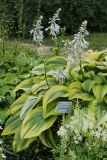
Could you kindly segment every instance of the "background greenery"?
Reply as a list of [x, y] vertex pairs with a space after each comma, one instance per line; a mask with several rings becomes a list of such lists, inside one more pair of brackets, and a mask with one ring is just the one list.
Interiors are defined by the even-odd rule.
[[22, 38], [29, 37], [29, 32], [32, 27], [32, 25], [37, 18], [41, 13], [44, 17], [44, 24], [45, 28], [48, 24], [48, 20], [52, 15], [58, 8], [62, 8], [62, 11], [60, 16], [61, 18], [61, 26], [65, 26], [67, 29], [67, 33], [72, 33], [77, 32], [77, 30], [83, 20], [87, 19], [89, 23], [87, 28], [91, 31], [107, 31], [107, 1], [105, 0], [56, 0], [7, 0], [0, 0], [0, 25], [4, 24], [9, 27], [10, 31], [10, 36], [13, 31], [16, 36], [19, 29], [20, 35], [24, 37]]

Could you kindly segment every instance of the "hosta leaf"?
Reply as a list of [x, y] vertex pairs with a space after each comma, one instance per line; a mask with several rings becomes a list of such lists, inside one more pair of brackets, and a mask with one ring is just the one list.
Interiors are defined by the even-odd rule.
[[35, 140], [36, 140], [36, 138], [34, 139], [35, 138], [25, 139], [21, 139], [20, 134], [20, 128], [21, 128], [20, 126], [15, 134], [13, 142], [13, 148], [15, 152], [19, 152], [29, 147], [30, 144]]
[[11, 111], [11, 114], [14, 114], [18, 112], [23, 106], [25, 102], [29, 95], [24, 94], [18, 98], [10, 107]]
[[107, 85], [105, 84], [97, 84], [99, 85], [95, 85], [93, 88], [93, 92], [97, 100], [102, 101], [104, 97], [107, 93]]
[[53, 57], [48, 60], [46, 64], [50, 69], [64, 68], [66, 67], [67, 63], [66, 58], [65, 57], [57, 56], [55, 57]]
[[94, 80], [89, 79], [85, 80], [82, 84], [82, 87], [84, 91], [84, 92], [88, 92], [89, 93], [93, 87], [96, 82]]
[[45, 73], [44, 68], [44, 64], [40, 64], [40, 65], [34, 67], [31, 72], [33, 76], [34, 75], [43, 75]]
[[15, 92], [21, 89], [22, 90], [27, 91], [32, 87], [33, 83], [32, 81], [31, 83], [31, 81], [27, 79], [27, 80], [22, 81], [15, 89]]
[[53, 115], [60, 115], [60, 113], [56, 113], [57, 100], [56, 102], [53, 101], [47, 105], [47, 109], [45, 113], [44, 111], [43, 114], [44, 118], [46, 118]]
[[[41, 81], [39, 84], [37, 84], [33, 85], [32, 88], [32, 92], [35, 94], [41, 90], [44, 90], [48, 89], [48, 84], [47, 86], [46, 80]], [[48, 79], [48, 83], [50, 87], [58, 83], [57, 82], [54, 78], [48, 78], [47, 81]]]
[[81, 99], [85, 101], [92, 101], [94, 98], [94, 96], [89, 95], [91, 94], [80, 92], [82, 93], [75, 94], [70, 98], [72, 99], [76, 98], [77, 99]]
[[61, 85], [58, 85], [51, 87], [45, 94], [43, 98], [43, 111], [46, 112], [47, 108], [47, 104], [60, 97], [67, 97], [68, 96], [69, 88], [65, 86]]
[[41, 135], [39, 137], [42, 143], [46, 146], [50, 148], [55, 148], [56, 145], [54, 140], [53, 137], [51, 130], [52, 129], [49, 129], [41, 133]]
[[69, 87], [69, 96], [71, 97], [75, 94], [83, 92], [82, 91], [82, 86], [81, 82], [72, 82]]
[[0, 124], [3, 125], [5, 121], [9, 114], [9, 108], [8, 107], [4, 108], [1, 108], [0, 106]]
[[23, 123], [22, 124], [21, 133], [21, 137], [23, 138], [27, 138], [36, 137], [40, 135], [41, 133], [51, 127], [55, 121], [57, 117], [58, 116], [51, 116], [46, 119], [45, 120], [42, 114], [42, 109], [43, 108], [39, 107], [35, 109], [30, 111], [26, 116], [24, 119]]
[[2, 135], [9, 135], [15, 133], [18, 127], [20, 126], [21, 122], [19, 115], [15, 115], [11, 117], [10, 117], [7, 121], [4, 129], [2, 133]]
[[20, 113], [20, 119], [22, 120], [24, 118], [28, 111], [29, 111], [38, 103], [40, 99], [35, 96], [29, 96], [25, 102]]

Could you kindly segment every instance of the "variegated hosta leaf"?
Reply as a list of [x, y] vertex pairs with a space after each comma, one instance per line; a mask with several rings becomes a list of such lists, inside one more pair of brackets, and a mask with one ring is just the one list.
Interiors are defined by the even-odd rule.
[[38, 107], [38, 108], [31, 110], [26, 116], [23, 121], [21, 129], [21, 138], [30, 138], [39, 136], [41, 133], [51, 127], [55, 121], [57, 117], [58, 116], [51, 116], [45, 119], [43, 116], [42, 111], [42, 107]]
[[96, 82], [94, 80], [88, 79], [86, 80], [82, 83], [82, 87], [84, 91], [85, 92], [89, 93], [93, 87]]
[[36, 138], [24, 139], [23, 140], [20, 136], [20, 130], [21, 126], [20, 126], [14, 136], [13, 144], [13, 148], [15, 152], [19, 152], [29, 147], [30, 144], [35, 140], [36, 140]]
[[41, 133], [41, 135], [39, 137], [42, 143], [46, 146], [50, 148], [55, 148], [56, 146], [52, 133], [51, 129], [49, 129]]
[[70, 98], [72, 99], [76, 98], [74, 99], [80, 99], [86, 101], [90, 101], [94, 100], [95, 97], [88, 93], [80, 92], [82, 93], [78, 93], [71, 96]]
[[60, 97], [67, 97], [69, 94], [69, 88], [67, 86], [61, 85], [58, 85], [51, 87], [45, 94], [43, 98], [43, 112], [47, 113], [45, 112], [47, 112], [47, 107], [48, 103], [49, 103], [56, 99]]
[[80, 82], [72, 82], [69, 87], [69, 96], [71, 99], [73, 95], [74, 97], [74, 95], [82, 92], [82, 83]]
[[65, 68], [67, 64], [66, 58], [64, 58], [66, 57], [56, 56], [51, 58], [47, 61], [46, 65], [47, 65], [49, 69], [56, 69], [61, 68]]
[[95, 85], [93, 88], [93, 92], [97, 100], [102, 101], [104, 97], [107, 93], [107, 85], [105, 84], [97, 84], [99, 85]]
[[28, 79], [23, 81], [15, 88], [15, 92], [19, 90], [29, 91], [31, 88], [33, 84], [33, 82], [30, 82], [32, 81]]
[[22, 94], [10, 107], [11, 114], [15, 114], [16, 113], [22, 108], [25, 102], [29, 96], [30, 95], [24, 94]]
[[[40, 91], [43, 90], [49, 89], [48, 88], [46, 81], [47, 80], [44, 80], [42, 81], [38, 84], [33, 85], [32, 88], [32, 92], [35, 94]], [[47, 79], [48, 81], [49, 87], [50, 87], [57, 84], [57, 82], [55, 78], [49, 78]]]
[[40, 101], [41, 97], [39, 96], [40, 97], [33, 96], [29, 96], [25, 102], [21, 110], [20, 115], [20, 119], [22, 120], [26, 115], [28, 111], [29, 111]]
[[45, 73], [44, 68], [44, 64], [40, 64], [40, 65], [34, 67], [31, 72], [32, 75], [43, 75]]
[[19, 126], [20, 126], [21, 122], [19, 115], [15, 115], [11, 117], [7, 120], [7, 121], [4, 129], [2, 133], [2, 135], [9, 135], [15, 133]]

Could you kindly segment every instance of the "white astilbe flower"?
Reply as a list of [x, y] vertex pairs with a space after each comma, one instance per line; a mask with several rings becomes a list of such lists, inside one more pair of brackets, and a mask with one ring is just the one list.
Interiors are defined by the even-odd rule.
[[40, 16], [38, 20], [37, 20], [35, 25], [32, 26], [34, 27], [30, 32], [31, 35], [32, 33], [33, 37], [33, 41], [40, 44], [42, 41], [43, 43], [43, 38], [44, 38], [42, 29], [44, 28], [41, 26], [41, 25], [43, 18], [43, 16]]
[[80, 28], [79, 27], [79, 32], [78, 33], [74, 35], [74, 39], [72, 41], [72, 45], [71, 49], [72, 47], [72, 52], [74, 57], [80, 59], [81, 58], [81, 54], [85, 52], [88, 48], [89, 43], [86, 41], [85, 41], [84, 37], [89, 34], [89, 33], [86, 28], [87, 24], [87, 23], [86, 19], [82, 24]]
[[66, 128], [65, 130], [64, 126], [61, 126], [59, 130], [58, 132], [57, 130], [57, 134], [62, 137], [65, 137], [67, 133]]
[[68, 71], [66, 70], [60, 69], [56, 69], [58, 70], [50, 70], [50, 72], [48, 72], [48, 75], [53, 75], [51, 76], [55, 77], [58, 82], [63, 83], [65, 80], [69, 75]]
[[50, 23], [49, 21], [50, 26], [44, 30], [47, 30], [45, 31], [49, 30], [50, 31], [50, 35], [55, 38], [56, 38], [56, 37], [58, 34], [60, 30], [60, 26], [55, 22], [60, 20], [59, 15], [59, 14], [61, 10], [61, 8], [59, 8], [56, 12], [52, 18], [50, 18]]

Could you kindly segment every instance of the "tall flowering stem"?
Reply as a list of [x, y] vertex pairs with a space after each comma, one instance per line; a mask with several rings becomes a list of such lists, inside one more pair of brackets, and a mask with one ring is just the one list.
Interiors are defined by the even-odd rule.
[[43, 42], [43, 38], [44, 38], [42, 29], [43, 29], [42, 23], [43, 17], [44, 16], [40, 16], [38, 20], [37, 20], [35, 25], [33, 25], [33, 28], [30, 32], [31, 35], [33, 35], [33, 41], [37, 43], [38, 45], [38, 46]]

